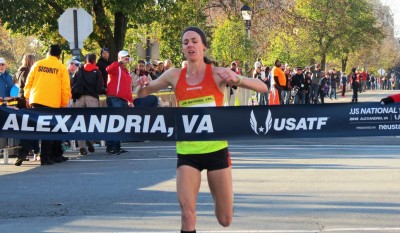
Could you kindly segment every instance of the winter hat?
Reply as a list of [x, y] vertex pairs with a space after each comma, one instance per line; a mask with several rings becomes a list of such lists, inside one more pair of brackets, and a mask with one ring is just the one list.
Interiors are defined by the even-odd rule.
[[106, 51], [107, 52], [109, 52], [109, 49], [107, 48], [102, 48], [101, 50], [101, 54]]

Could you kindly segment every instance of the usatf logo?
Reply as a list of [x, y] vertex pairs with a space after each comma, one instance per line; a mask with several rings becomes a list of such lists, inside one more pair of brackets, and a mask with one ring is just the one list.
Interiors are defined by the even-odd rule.
[[258, 135], [265, 135], [272, 130], [279, 131], [284, 131], [282, 130], [290, 131], [294, 131], [303, 130], [307, 131], [312, 130], [321, 130], [322, 126], [326, 125], [329, 117], [312, 117], [296, 119], [297, 118], [280, 118], [272, 119], [272, 115], [270, 110], [268, 110], [267, 116], [265, 120], [265, 124], [260, 126], [259, 127], [253, 109], [250, 115], [250, 125], [253, 131]]
[[[258, 128], [257, 121], [254, 114], [253, 109], [251, 112], [250, 123], [251, 127], [256, 134], [259, 135], [259, 132], [262, 133], [264, 132], [264, 135], [268, 133], [268, 132], [271, 128], [272, 124], [272, 119], [271, 112], [272, 111], [268, 110], [268, 114], [265, 123], [265, 128], [262, 127], [262, 126]], [[265, 133], [264, 131], [265, 129]]]

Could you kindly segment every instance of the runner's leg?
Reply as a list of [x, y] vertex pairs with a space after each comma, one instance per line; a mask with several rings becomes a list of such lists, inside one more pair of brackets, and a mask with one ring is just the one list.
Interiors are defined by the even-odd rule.
[[196, 205], [198, 193], [200, 187], [201, 181], [201, 172], [197, 169], [186, 165], [182, 165], [177, 168], [177, 190], [178, 200], [180, 204], [181, 212], [181, 230], [186, 231], [192, 231], [196, 229]]
[[232, 222], [233, 210], [233, 195], [232, 180], [231, 167], [226, 168], [218, 170], [208, 171], [207, 175], [208, 177], [208, 182], [210, 189], [212, 195], [214, 200], [215, 206], [215, 213], [218, 220], [221, 225], [225, 227], [229, 226]]

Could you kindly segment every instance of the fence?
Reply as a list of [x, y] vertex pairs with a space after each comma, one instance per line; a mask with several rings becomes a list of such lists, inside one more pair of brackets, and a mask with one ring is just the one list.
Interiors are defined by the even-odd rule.
[[3, 158], [3, 162], [4, 164], [8, 164], [8, 161], [9, 155], [14, 155], [19, 147], [18, 145], [19, 141], [18, 139], [8, 138], [0, 138], [0, 156], [4, 157]]

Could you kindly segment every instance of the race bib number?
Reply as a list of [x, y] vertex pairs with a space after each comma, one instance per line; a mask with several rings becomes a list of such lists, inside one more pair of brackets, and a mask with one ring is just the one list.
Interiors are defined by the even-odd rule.
[[179, 106], [182, 107], [214, 107], [216, 106], [216, 102], [214, 96], [207, 96], [198, 98], [183, 100], [179, 101]]

